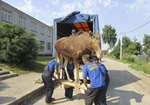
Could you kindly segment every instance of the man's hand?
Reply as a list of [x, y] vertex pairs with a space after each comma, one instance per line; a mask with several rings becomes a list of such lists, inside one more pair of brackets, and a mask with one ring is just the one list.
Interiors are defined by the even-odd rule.
[[87, 87], [87, 79], [85, 77], [83, 80], [85, 87]]
[[88, 88], [87, 87], [83, 88], [87, 91]]
[[56, 80], [57, 79], [53, 74], [53, 78]]
[[56, 68], [55, 70], [55, 74], [57, 74], [58, 78], [59, 80], [60, 78], [60, 74], [58, 70]]
[[59, 82], [60, 80], [59, 79], [55, 79], [55, 82]]

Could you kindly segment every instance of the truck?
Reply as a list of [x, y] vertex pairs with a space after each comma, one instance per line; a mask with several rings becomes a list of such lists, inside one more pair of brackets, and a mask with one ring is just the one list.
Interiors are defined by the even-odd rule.
[[81, 11], [75, 11], [71, 13], [64, 17], [56, 18], [54, 19], [53, 28], [53, 41], [52, 45], [53, 47], [53, 51], [52, 56], [55, 57], [56, 57], [56, 53], [54, 45], [57, 39], [64, 37], [68, 37], [67, 36], [69, 37], [71, 34], [72, 29], [75, 29], [77, 31], [82, 30], [87, 32], [91, 31], [95, 34], [98, 30], [99, 33], [99, 22], [98, 15], [96, 14], [83, 14], [79, 12]]

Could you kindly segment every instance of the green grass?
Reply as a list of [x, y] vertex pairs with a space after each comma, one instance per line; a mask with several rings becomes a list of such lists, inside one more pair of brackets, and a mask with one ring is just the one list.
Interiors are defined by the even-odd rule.
[[133, 63], [129, 66], [132, 68], [136, 70], [141, 71], [145, 73], [150, 75], [150, 61], [149, 63], [145, 62], [136, 62], [134, 63]]
[[0, 67], [1, 67], [14, 72], [20, 75], [29, 73], [33, 72], [42, 73], [43, 71], [44, 66], [49, 62], [47, 61], [49, 61], [53, 58], [50, 56], [38, 56], [36, 61], [33, 65], [33, 68], [27, 69], [22, 67], [16, 66], [11, 66], [7, 64], [1, 63], [0, 62]]
[[129, 64], [129, 68], [130, 66], [133, 70], [134, 69], [138, 71], [141, 71], [145, 73], [150, 75], [150, 62], [146, 63], [148, 62], [141, 62], [143, 61], [139, 62], [129, 62], [125, 60], [116, 59], [111, 57], [108, 57], [108, 58], [121, 62]]

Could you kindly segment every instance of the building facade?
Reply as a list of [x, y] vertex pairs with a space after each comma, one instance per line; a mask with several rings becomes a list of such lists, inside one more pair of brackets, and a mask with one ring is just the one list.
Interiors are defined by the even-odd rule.
[[15, 24], [20, 26], [24, 28], [26, 32], [31, 32], [35, 34], [35, 38], [38, 40], [39, 46], [39, 55], [51, 55], [52, 53], [52, 38], [53, 32], [52, 34], [53, 30], [52, 27], [51, 27], [36, 19], [23, 12], [8, 4], [0, 0], [0, 22], [4, 22], [12, 24]]

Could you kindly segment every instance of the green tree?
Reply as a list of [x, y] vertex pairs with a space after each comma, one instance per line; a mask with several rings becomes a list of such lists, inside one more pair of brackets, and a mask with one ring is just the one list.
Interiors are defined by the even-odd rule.
[[28, 65], [28, 68], [33, 63], [36, 58], [36, 57], [38, 50], [38, 46], [37, 42], [34, 37], [35, 35], [31, 33], [26, 33], [25, 31], [22, 27], [15, 25], [3, 23], [1, 23], [0, 26], [0, 54], [1, 62], [12, 64], [26, 66]]
[[145, 34], [144, 37], [143, 41], [144, 47], [144, 52], [147, 54], [150, 49], [150, 35]]
[[134, 43], [130, 44], [125, 50], [125, 52], [129, 54], [130, 55], [134, 54], [134, 56], [137, 52], [136, 48], [136, 44]]
[[115, 56], [115, 58], [119, 59], [120, 57], [120, 39], [117, 45], [117, 47], [116, 45], [111, 53], [111, 55]]
[[140, 42], [137, 42], [137, 40], [135, 36], [134, 41], [131, 41], [129, 37], [125, 36], [123, 38], [123, 53], [126, 54], [133, 55], [131, 54], [136, 55], [138, 55], [141, 51], [142, 48]]
[[109, 46], [109, 48], [113, 48], [114, 47], [117, 40], [116, 36], [117, 36], [115, 28], [114, 28], [110, 25], [105, 25], [103, 29], [101, 30], [103, 30], [102, 35], [103, 42], [106, 44], [106, 42]]
[[129, 55], [133, 53], [133, 49], [135, 49], [135, 45], [133, 45], [133, 43], [130, 39], [129, 37], [125, 36], [124, 36], [122, 40], [123, 45], [122, 46], [123, 51], [123, 55], [129, 54]]
[[141, 54], [142, 48], [142, 46], [140, 42], [135, 42], [136, 46], [137, 54], [135, 55]]
[[136, 37], [134, 37], [134, 41], [133, 42], [135, 45], [137, 53], [136, 51], [135, 55], [141, 54], [142, 46], [140, 42], [139, 43]]
[[132, 42], [129, 37], [125, 36], [122, 38], [122, 44], [123, 42], [122, 48], [125, 49], [129, 46]]

